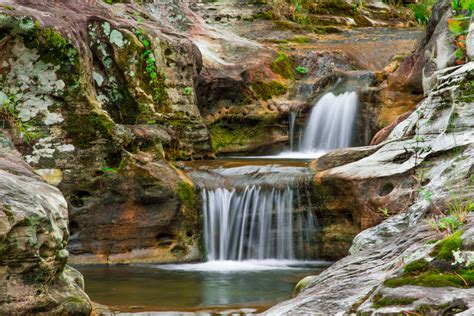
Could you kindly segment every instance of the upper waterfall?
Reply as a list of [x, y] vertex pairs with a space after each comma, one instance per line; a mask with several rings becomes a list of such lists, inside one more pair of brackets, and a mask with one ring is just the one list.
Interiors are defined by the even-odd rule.
[[337, 95], [330, 93], [326, 94], [320, 98], [312, 109], [303, 132], [299, 148], [299, 152], [310, 152], [327, 151], [339, 148], [349, 147], [351, 144], [353, 127], [357, 113], [358, 97], [356, 92], [347, 92]]

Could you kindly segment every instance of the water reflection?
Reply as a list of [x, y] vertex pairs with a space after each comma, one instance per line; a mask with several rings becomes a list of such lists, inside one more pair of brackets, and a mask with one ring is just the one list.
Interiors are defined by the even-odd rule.
[[[125, 312], [143, 312], [147, 311], [166, 312], [170, 315], [182, 314], [176, 312], [217, 312], [221, 314], [225, 311], [238, 309], [240, 313], [250, 313], [263, 310], [274, 304], [289, 298], [296, 283], [305, 276], [319, 273], [323, 269], [321, 265], [328, 265], [323, 263], [314, 265], [281, 269], [277, 267], [261, 270], [242, 270], [232, 271], [228, 270], [223, 273], [214, 270], [198, 269], [191, 270], [193, 265], [183, 265], [177, 270], [171, 265], [166, 265], [161, 268], [154, 266], [85, 266], [76, 267], [84, 274], [86, 285], [86, 291], [95, 302], [113, 307], [118, 310]], [[190, 270], [182, 270], [187, 266]]]

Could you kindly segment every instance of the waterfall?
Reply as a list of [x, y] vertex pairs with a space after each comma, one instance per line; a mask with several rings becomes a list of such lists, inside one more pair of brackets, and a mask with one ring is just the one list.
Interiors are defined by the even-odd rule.
[[297, 113], [296, 111], [292, 111], [290, 112], [289, 125], [289, 132], [290, 146], [290, 150], [294, 151], [294, 130], [296, 121]]
[[337, 96], [332, 93], [328, 93], [319, 99], [312, 109], [304, 130], [302, 139], [299, 148], [299, 152], [307, 152], [328, 151], [334, 149], [348, 147], [351, 145], [352, 133], [358, 106], [358, 97], [356, 92], [346, 92]]
[[[294, 214], [294, 190], [288, 186], [284, 189], [272, 188], [265, 188], [261, 186], [250, 185], [241, 190], [221, 188], [215, 189], [202, 189], [204, 220], [204, 239], [207, 252], [208, 260], [240, 260], [256, 259], [260, 260], [267, 259], [296, 259], [298, 253], [298, 258], [304, 258], [305, 246], [314, 239], [316, 228], [315, 221], [312, 214]], [[295, 218], [298, 223], [293, 223]]]

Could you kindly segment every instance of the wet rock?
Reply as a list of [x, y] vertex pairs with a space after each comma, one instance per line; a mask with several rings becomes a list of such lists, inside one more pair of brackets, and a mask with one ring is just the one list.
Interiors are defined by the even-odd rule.
[[[0, 157], [0, 314], [28, 315], [40, 313], [55, 315], [69, 314], [88, 315], [91, 310], [91, 303], [84, 291], [82, 275], [74, 269], [66, 265], [68, 254], [66, 247], [68, 237], [67, 222], [68, 218], [66, 201], [58, 189], [42, 181], [26, 163], [22, 162], [21, 155], [12, 151], [2, 151]], [[5, 138], [0, 136], [4, 143]]]

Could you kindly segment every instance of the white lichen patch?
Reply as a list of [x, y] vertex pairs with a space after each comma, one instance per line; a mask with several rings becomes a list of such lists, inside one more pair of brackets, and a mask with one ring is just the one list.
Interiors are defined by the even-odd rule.
[[51, 113], [51, 112], [47, 114], [45, 119], [44, 122], [47, 126], [63, 122], [64, 120], [64, 119], [60, 113]]
[[93, 71], [92, 76], [98, 87], [101, 87], [104, 81], [104, 77], [99, 73], [95, 71]]
[[7, 95], [1, 91], [0, 92], [0, 107], [7, 103], [9, 103], [9, 99]]
[[56, 147], [57, 150], [61, 152], [72, 152], [76, 149], [75, 148], [72, 144], [62, 144], [64, 145], [60, 145]]
[[109, 98], [103, 94], [99, 94], [97, 98], [98, 101], [103, 105], [104, 103], [108, 103], [109, 102]]
[[25, 156], [25, 160], [30, 164], [38, 164], [41, 158], [54, 158], [55, 153], [56, 154], [74, 152], [75, 148], [72, 144], [62, 144], [58, 142], [52, 137], [48, 136], [39, 140], [33, 147], [33, 150], [31, 154]]
[[110, 43], [114, 44], [120, 48], [123, 48], [127, 43], [126, 39], [125, 41], [122, 34], [122, 33], [114, 29], [114, 30], [111, 31], [109, 39], [110, 41]]
[[108, 22], [104, 22], [103, 24], [103, 28], [104, 32], [107, 36], [109, 36], [111, 32], [110, 25]]
[[56, 72], [60, 69], [58, 65], [49, 64], [39, 60], [40, 57], [36, 49], [30, 49], [25, 46], [23, 42], [17, 40], [12, 48], [10, 57], [8, 62], [10, 69], [6, 77], [5, 87], [9, 87], [9, 94], [15, 99], [15, 107], [21, 120], [26, 122], [36, 117], [40, 114], [43, 114], [44, 123], [48, 125], [63, 121], [60, 114], [53, 114], [47, 109], [55, 103], [52, 97], [60, 95], [65, 87], [64, 81], [58, 78]]

